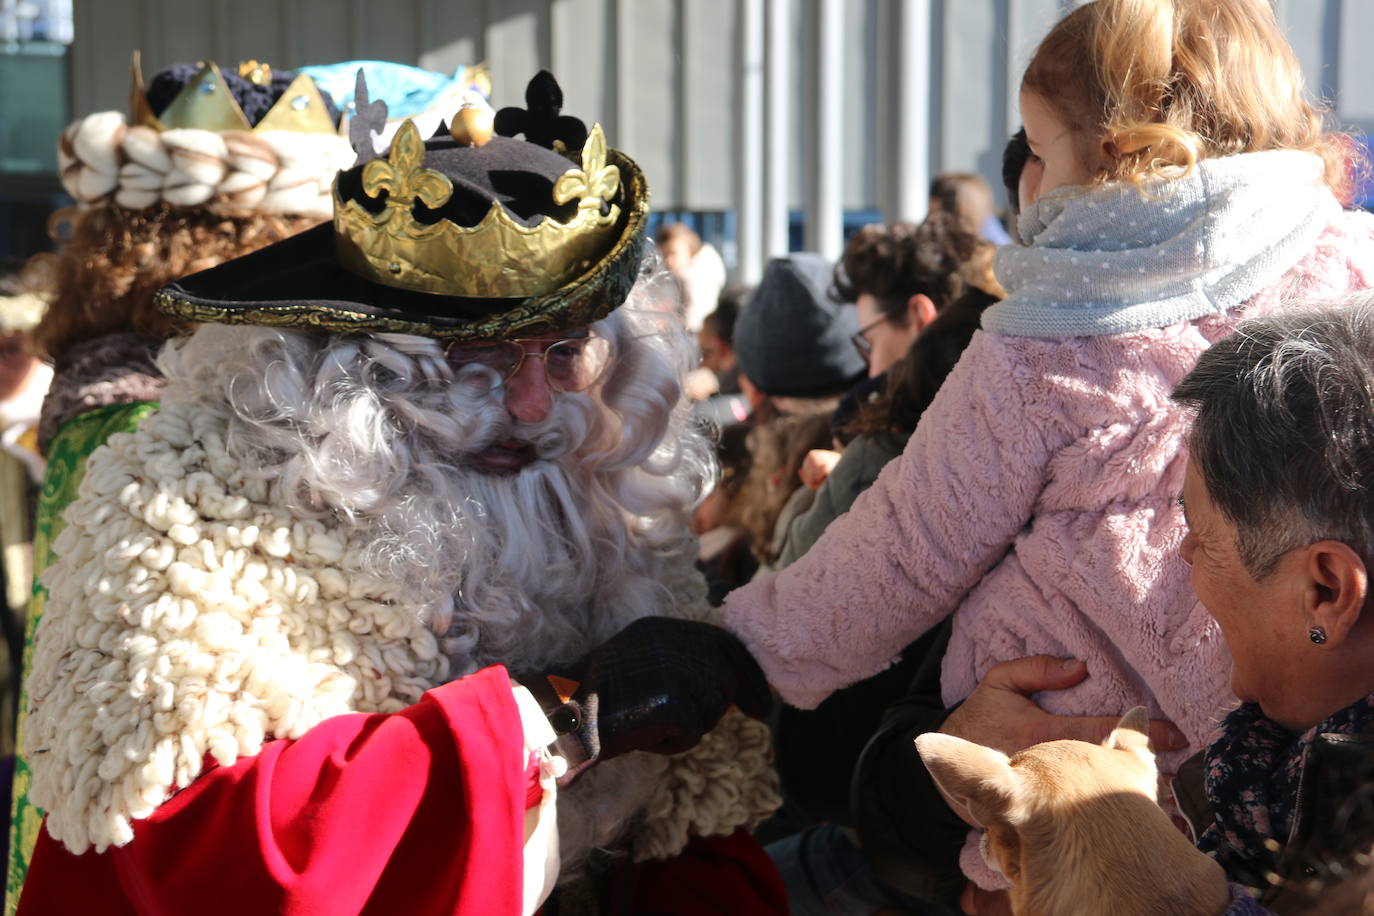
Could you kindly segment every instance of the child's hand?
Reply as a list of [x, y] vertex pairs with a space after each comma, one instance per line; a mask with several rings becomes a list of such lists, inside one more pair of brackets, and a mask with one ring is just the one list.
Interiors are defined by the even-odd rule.
[[840, 452], [821, 449], [815, 449], [808, 452], [804, 459], [799, 471], [799, 476], [802, 483], [811, 490], [818, 490], [825, 481], [842, 456]]
[[705, 368], [698, 368], [689, 373], [684, 382], [684, 393], [690, 401], [699, 401], [704, 400], [716, 394], [719, 390], [719, 382], [715, 373]]

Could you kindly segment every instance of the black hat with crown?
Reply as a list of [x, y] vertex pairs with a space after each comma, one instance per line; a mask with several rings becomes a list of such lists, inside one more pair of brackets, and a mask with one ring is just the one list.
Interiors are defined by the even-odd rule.
[[561, 114], [562, 92], [552, 75], [542, 71], [528, 84], [525, 107], [496, 111], [468, 102], [436, 136], [424, 141], [411, 121], [401, 126], [384, 158], [372, 149], [372, 130], [385, 120], [385, 105], [368, 101], [360, 73], [356, 115], [349, 126], [359, 161], [335, 179], [333, 222], [174, 283], [157, 294], [163, 311], [191, 321], [326, 329], [339, 332], [397, 332], [451, 340], [496, 339], [558, 332], [591, 324], [622, 304], [635, 280], [645, 251], [649, 193], [643, 174], [628, 156], [607, 147], [602, 129]]

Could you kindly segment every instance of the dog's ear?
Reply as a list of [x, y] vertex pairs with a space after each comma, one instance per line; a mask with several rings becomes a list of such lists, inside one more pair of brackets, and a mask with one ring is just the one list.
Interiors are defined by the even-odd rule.
[[979, 826], [985, 826], [997, 820], [1015, 821], [1020, 808], [1021, 777], [1009, 764], [1009, 758], [1000, 752], [954, 736], [937, 733], [928, 733], [915, 738], [918, 752], [940, 789]]
[[1128, 711], [1120, 720], [1117, 726], [1102, 744], [1105, 748], [1131, 751], [1153, 760], [1153, 755], [1149, 745], [1149, 723], [1146, 710], [1143, 706], [1137, 706]]

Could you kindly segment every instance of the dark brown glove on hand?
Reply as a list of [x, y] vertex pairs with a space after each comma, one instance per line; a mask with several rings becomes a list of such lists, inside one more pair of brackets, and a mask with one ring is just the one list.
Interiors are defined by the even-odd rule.
[[772, 708], [772, 698], [764, 674], [740, 641], [726, 630], [703, 622], [650, 616], [635, 621], [577, 663], [545, 675], [517, 678], [540, 702], [559, 737], [553, 749], [568, 760], [569, 770], [558, 782], [565, 785], [596, 762], [637, 750], [666, 754], [680, 753], [694, 747], [719, 721], [732, 704], [754, 718], [764, 718]]

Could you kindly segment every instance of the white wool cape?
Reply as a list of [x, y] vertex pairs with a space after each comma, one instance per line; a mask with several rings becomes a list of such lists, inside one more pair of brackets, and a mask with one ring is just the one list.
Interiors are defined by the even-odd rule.
[[[43, 576], [50, 595], [35, 641], [26, 750], [33, 772], [31, 799], [48, 812], [47, 830], [74, 853], [129, 843], [133, 824], [199, 775], [207, 752], [222, 766], [258, 753], [267, 739], [298, 737], [326, 718], [348, 712], [392, 713], [416, 702], [424, 691], [449, 680], [449, 665], [433, 632], [401, 598], [404, 588], [361, 573], [348, 530], [325, 521], [296, 518], [282, 507], [273, 483], [250, 474], [225, 450], [226, 415], [200, 406], [169, 404], [91, 454], [79, 496], [64, 514], [68, 525], [54, 544], [58, 559]], [[757, 822], [779, 804], [765, 726], [732, 711], [695, 750], [672, 758], [631, 836], [636, 859], [666, 858], [680, 851], [691, 835], [720, 835]], [[686, 555], [664, 583], [679, 605], [661, 613], [702, 618], [709, 616], [699, 575]]]

